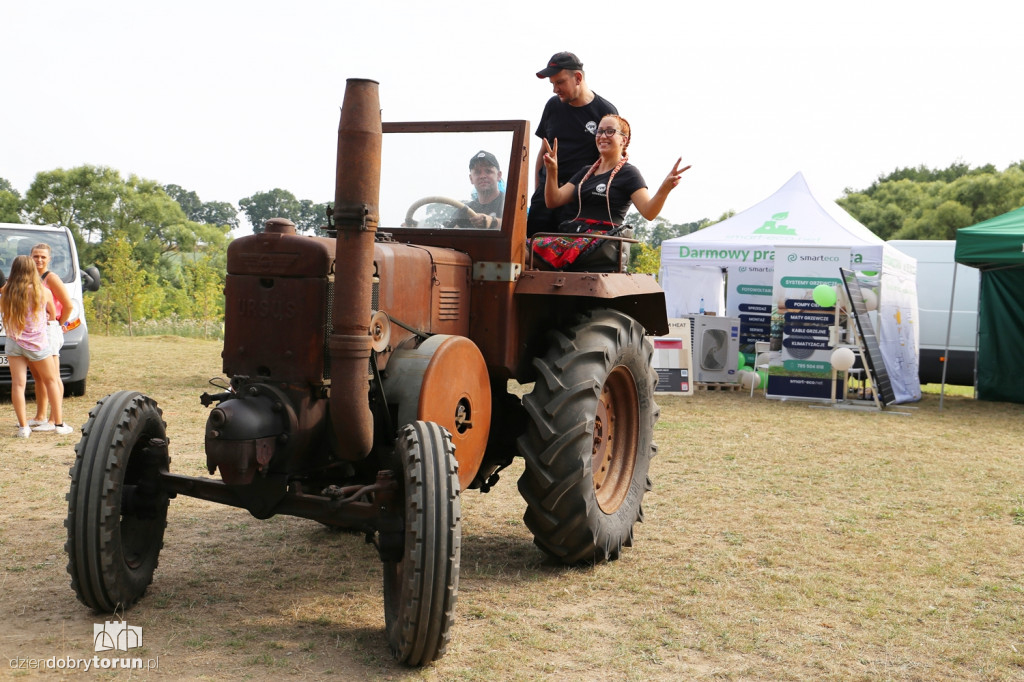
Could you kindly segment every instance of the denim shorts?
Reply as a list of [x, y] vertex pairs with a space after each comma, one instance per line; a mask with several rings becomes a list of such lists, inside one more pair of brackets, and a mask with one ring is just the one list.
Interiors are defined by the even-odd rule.
[[34, 351], [23, 348], [11, 337], [6, 338], [5, 352], [7, 356], [22, 356], [31, 362], [39, 362], [51, 356], [53, 351], [48, 347], [40, 351]]

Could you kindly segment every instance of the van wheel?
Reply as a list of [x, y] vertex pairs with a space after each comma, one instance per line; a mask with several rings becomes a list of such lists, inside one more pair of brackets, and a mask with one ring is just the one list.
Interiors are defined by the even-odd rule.
[[68, 382], [64, 384], [64, 392], [65, 396], [78, 397], [84, 396], [86, 391], [86, 380], [84, 379], [74, 382]]

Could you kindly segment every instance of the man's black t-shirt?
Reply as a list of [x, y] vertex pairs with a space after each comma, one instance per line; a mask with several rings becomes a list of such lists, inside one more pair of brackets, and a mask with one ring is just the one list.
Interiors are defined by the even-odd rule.
[[595, 132], [603, 116], [618, 113], [616, 107], [608, 101], [595, 93], [593, 101], [583, 106], [577, 107], [560, 101], [557, 96], [551, 97], [546, 104], [535, 134], [540, 138], [546, 138], [552, 146], [556, 137], [558, 141], [559, 185], [563, 184], [571, 178], [581, 166], [590, 166], [599, 157], [595, 142]]
[[[628, 162], [622, 166], [611, 184], [610, 197], [607, 193], [611, 172], [591, 176], [580, 187], [580, 183], [590, 166], [580, 169], [569, 181], [581, 192], [582, 208], [579, 215], [580, 218], [608, 221], [618, 224], [622, 223], [631, 204], [631, 196], [638, 189], [648, 187], [637, 168]], [[575, 199], [571, 204], [574, 212], [577, 207]], [[609, 202], [612, 214], [609, 219]]]
[[[499, 192], [497, 198], [492, 201], [485, 204], [474, 198], [465, 202], [465, 205], [476, 213], [490, 216], [496, 218], [502, 218], [505, 196], [505, 192]], [[445, 224], [446, 227], [473, 228], [466, 211], [459, 209], [455, 213], [452, 219]], [[497, 223], [493, 223], [493, 227], [497, 227]]]

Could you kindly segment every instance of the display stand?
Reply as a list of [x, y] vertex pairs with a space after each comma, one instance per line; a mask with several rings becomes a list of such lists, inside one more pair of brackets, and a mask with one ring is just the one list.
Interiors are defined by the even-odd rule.
[[[831, 332], [833, 346], [837, 348], [850, 348], [860, 359], [863, 368], [871, 382], [871, 400], [850, 400], [847, 395], [839, 402], [836, 397], [837, 370], [833, 367], [832, 376], [832, 407], [878, 411], [884, 411], [888, 414], [910, 415], [906, 412], [884, 410], [885, 405], [894, 402], [895, 398], [878, 346], [877, 341], [859, 285], [853, 271], [842, 268], [840, 270], [850, 306], [845, 325], [839, 325], [839, 305], [836, 306], [836, 323]], [[848, 393], [849, 371], [843, 371], [843, 390]]]

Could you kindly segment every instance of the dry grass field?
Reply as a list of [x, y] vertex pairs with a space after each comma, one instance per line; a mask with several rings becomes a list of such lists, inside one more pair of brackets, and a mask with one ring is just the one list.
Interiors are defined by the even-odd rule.
[[[154, 671], [61, 671], [70, 679], [166, 679], [679, 680], [1024, 680], [1024, 407], [947, 395], [942, 412], [933, 393], [901, 415], [810, 407], [807, 403], [770, 401], [742, 392], [709, 392], [690, 397], [662, 396], [652, 481], [635, 544], [616, 563], [569, 569], [547, 562], [520, 521], [525, 507], [516, 490], [517, 463], [490, 494], [469, 491], [463, 499], [463, 550], [457, 619], [447, 657], [425, 669], [411, 670], [392, 662], [385, 642], [380, 565], [374, 550], [355, 535], [327, 531], [316, 523], [295, 518], [253, 519], [247, 512], [185, 498], [172, 500], [161, 563], [146, 597], [126, 615], [130, 625], [143, 627], [144, 647], [131, 652], [156, 666]], [[38, 675], [41, 671], [17, 667], [56, 659], [93, 659], [93, 625], [110, 617], [89, 612], [76, 601], [65, 570], [65, 497], [78, 434], [15, 440], [10, 402], [0, 400], [0, 678]], [[140, 389], [162, 405], [171, 441], [172, 471], [206, 476], [202, 439], [206, 414], [197, 397], [219, 373], [219, 344], [171, 337], [95, 338], [88, 396], [66, 401], [67, 419], [78, 427], [97, 398], [119, 389]]]

